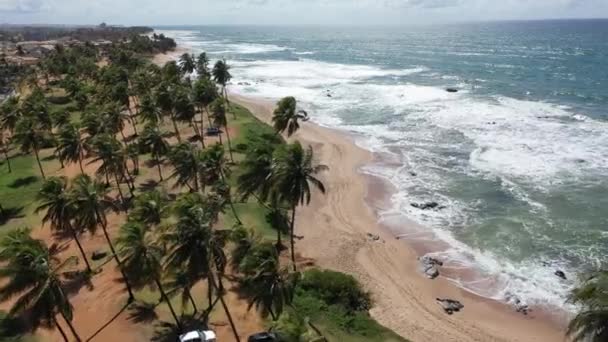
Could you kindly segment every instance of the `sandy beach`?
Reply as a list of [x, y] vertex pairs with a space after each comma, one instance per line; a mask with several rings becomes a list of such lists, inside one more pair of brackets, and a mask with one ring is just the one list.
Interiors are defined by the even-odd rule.
[[[313, 258], [318, 266], [348, 273], [357, 277], [373, 295], [375, 305], [371, 313], [379, 322], [412, 341], [564, 341], [564, 329], [540, 311], [533, 311], [527, 316], [516, 312], [513, 307], [477, 296], [461, 289], [442, 277], [432, 280], [427, 279], [418, 270], [417, 254], [411, 246], [395, 238], [386, 227], [380, 225], [372, 207], [367, 203], [382, 202], [385, 184], [359, 172], [360, 167], [372, 161], [372, 154], [356, 146], [346, 134], [306, 122], [292, 139], [296, 139], [307, 145], [313, 146], [318, 162], [329, 166], [330, 171], [321, 176], [327, 188], [326, 197], [316, 192], [310, 206], [299, 209], [296, 222], [296, 234], [304, 237], [297, 244], [297, 251], [304, 257]], [[270, 101], [232, 95], [232, 99], [250, 109], [259, 118], [269, 124], [274, 104]], [[461, 301], [465, 307], [463, 311], [448, 316], [436, 302], [435, 298], [449, 298]], [[372, 241], [367, 233], [379, 235], [380, 241]], [[410, 221], [402, 224], [414, 225]]]

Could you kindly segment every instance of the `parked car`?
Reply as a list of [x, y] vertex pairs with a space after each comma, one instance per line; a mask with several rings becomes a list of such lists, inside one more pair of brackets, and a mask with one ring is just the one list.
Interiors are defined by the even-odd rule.
[[261, 332], [255, 334], [248, 337], [248, 342], [272, 342], [279, 341], [274, 333], [265, 332]]
[[210, 127], [206, 129], [206, 135], [209, 136], [214, 136], [218, 135], [222, 133], [221, 129], [217, 127]]
[[215, 332], [208, 330], [204, 331], [196, 330], [180, 335], [179, 338], [179, 342], [216, 342], [216, 336]]

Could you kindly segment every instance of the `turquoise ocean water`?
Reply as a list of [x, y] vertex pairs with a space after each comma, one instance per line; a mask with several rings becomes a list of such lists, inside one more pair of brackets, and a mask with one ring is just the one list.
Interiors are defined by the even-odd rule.
[[[292, 94], [319, 124], [355, 133], [358, 145], [377, 153], [379, 162], [365, 167], [364, 171], [390, 181], [398, 191], [391, 197], [391, 208], [381, 214], [390, 218], [400, 214], [418, 222], [449, 246], [433, 253], [455, 267], [474, 268], [476, 279], [452, 279], [475, 293], [501, 300], [511, 292], [527, 303], [563, 306], [564, 298], [577, 279], [575, 274], [608, 264], [608, 72], [608, 20], [512, 22], [398, 28], [197, 26], [156, 28], [197, 52], [206, 51], [213, 59], [225, 57], [232, 66], [232, 92], [275, 99]], [[437, 201], [443, 210], [422, 210], [412, 207], [411, 203]], [[554, 275], [556, 269], [564, 270], [569, 280], [561, 280]], [[456, 94], [445, 91], [448, 87], [459, 89]]]

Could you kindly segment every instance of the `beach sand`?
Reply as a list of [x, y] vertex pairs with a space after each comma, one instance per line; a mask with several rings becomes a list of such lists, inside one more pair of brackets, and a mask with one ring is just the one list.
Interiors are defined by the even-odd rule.
[[[564, 328], [541, 311], [533, 311], [527, 316], [516, 312], [511, 306], [477, 296], [458, 287], [445, 278], [429, 280], [418, 271], [418, 256], [412, 247], [394, 237], [386, 227], [381, 226], [372, 206], [386, 204], [387, 185], [377, 179], [359, 173], [360, 167], [372, 161], [372, 154], [356, 146], [347, 134], [322, 127], [306, 121], [290, 140], [296, 139], [304, 144], [313, 146], [317, 161], [330, 167], [330, 171], [320, 175], [327, 189], [326, 195], [315, 192], [310, 206], [298, 208], [296, 222], [296, 234], [304, 237], [297, 244], [297, 252], [306, 258], [313, 258], [318, 266], [354, 275], [372, 294], [375, 304], [370, 314], [382, 324], [413, 341], [564, 341]], [[250, 109], [259, 118], [269, 124], [274, 104], [270, 101], [235, 95], [231, 95], [232, 100]], [[460, 300], [464, 305], [464, 310], [448, 316], [436, 302], [437, 297]], [[380, 241], [374, 241], [368, 237], [368, 233], [379, 235]], [[403, 225], [411, 225], [414, 230], [423, 227], [414, 227], [412, 222], [404, 221]]]

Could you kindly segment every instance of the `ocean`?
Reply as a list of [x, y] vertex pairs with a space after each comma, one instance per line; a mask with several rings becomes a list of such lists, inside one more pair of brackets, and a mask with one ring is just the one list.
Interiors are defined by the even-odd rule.
[[[406, 27], [301, 27], [219, 26], [160, 27], [156, 29], [197, 53], [205, 50], [212, 59], [225, 58], [232, 67], [231, 92], [275, 100], [294, 95], [315, 123], [349, 132], [360, 146], [375, 153], [376, 161], [361, 171], [388, 181], [396, 190], [380, 216], [393, 224], [399, 235], [399, 216], [417, 222], [429, 232], [427, 237], [446, 246], [431, 252], [453, 269], [467, 269], [473, 272], [449, 272], [454, 282], [476, 294], [504, 301], [514, 295], [527, 304], [569, 308], [565, 301], [579, 274], [608, 265], [608, 52], [608, 20], [508, 22]], [[438, 207], [426, 211], [411, 204], [437, 202]], [[555, 276], [555, 270], [563, 270], [568, 280]]]

